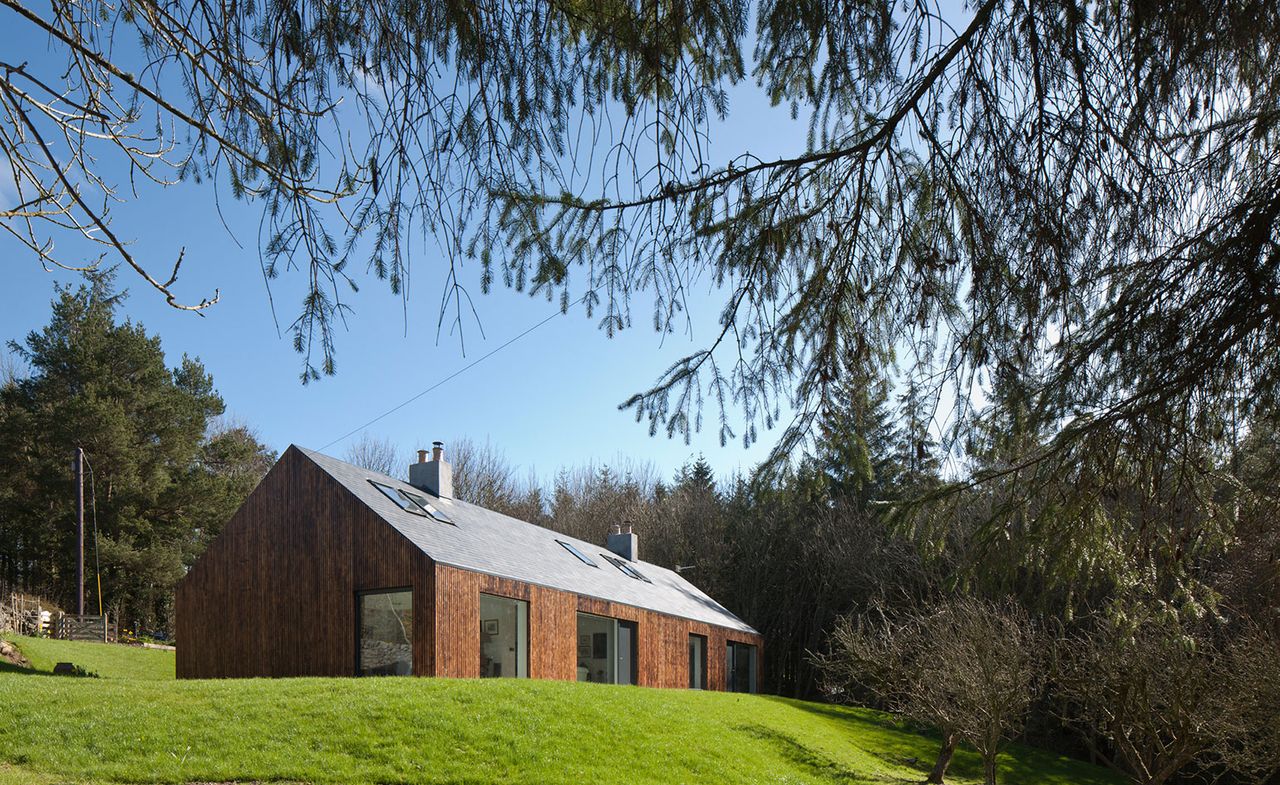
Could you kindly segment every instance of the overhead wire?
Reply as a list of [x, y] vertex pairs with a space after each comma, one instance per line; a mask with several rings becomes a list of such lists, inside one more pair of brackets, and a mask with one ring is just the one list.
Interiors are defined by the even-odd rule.
[[587, 295], [585, 294], [565, 307], [557, 310], [545, 318], [504, 342], [490, 351], [399, 404], [337, 438], [320, 447], [322, 451], [364, 430], [381, 420], [435, 390], [528, 335], [586, 299]]
[[82, 455], [89, 470], [91, 491], [91, 516], [93, 524], [94, 542], [94, 563], [99, 611], [99, 616], [103, 615], [104, 602], [103, 601], [100, 566], [98, 532], [98, 525], [96, 515], [96, 486], [93, 468], [86, 452], [82, 451]]

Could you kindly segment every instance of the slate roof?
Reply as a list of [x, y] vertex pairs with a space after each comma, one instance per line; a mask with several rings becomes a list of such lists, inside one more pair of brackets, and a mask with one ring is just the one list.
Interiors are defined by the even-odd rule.
[[[630, 578], [603, 558], [613, 554], [605, 548], [464, 501], [427, 495], [431, 503], [450, 517], [456, 526], [405, 511], [368, 482], [374, 480], [424, 496], [424, 492], [400, 480], [343, 462], [321, 453], [300, 447], [296, 448], [357, 497], [437, 563], [534, 584], [751, 633], [757, 631], [673, 571], [642, 561], [628, 562], [651, 582]], [[596, 567], [586, 565], [558, 543], [558, 539], [572, 544], [596, 563]]]

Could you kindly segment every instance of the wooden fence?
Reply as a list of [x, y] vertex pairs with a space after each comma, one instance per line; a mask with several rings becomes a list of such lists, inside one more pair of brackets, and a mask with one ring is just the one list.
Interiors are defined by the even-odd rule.
[[0, 631], [14, 632], [21, 635], [36, 636], [48, 633], [54, 613], [41, 599], [18, 593], [10, 592], [0, 596]]
[[118, 620], [112, 620], [107, 615], [82, 615], [64, 614], [50, 607], [39, 598], [13, 592], [0, 595], [0, 632], [11, 632], [32, 637], [49, 636], [66, 640], [97, 641], [114, 642], [118, 640]]
[[55, 620], [53, 626], [53, 637], [64, 640], [92, 641], [113, 642], [118, 640], [118, 622], [112, 623], [107, 615], [79, 615], [61, 614]]

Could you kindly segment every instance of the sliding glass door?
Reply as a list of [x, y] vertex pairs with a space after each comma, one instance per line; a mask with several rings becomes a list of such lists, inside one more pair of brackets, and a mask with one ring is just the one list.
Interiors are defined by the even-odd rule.
[[726, 690], [734, 692], [752, 693], [756, 692], [757, 675], [756, 647], [752, 645], [729, 641], [726, 647]]
[[528, 605], [525, 601], [481, 593], [480, 598], [480, 677], [528, 677]]
[[577, 681], [616, 684], [634, 684], [638, 683], [637, 638], [638, 627], [635, 623], [580, 612], [577, 616], [577, 650], [578, 656]]

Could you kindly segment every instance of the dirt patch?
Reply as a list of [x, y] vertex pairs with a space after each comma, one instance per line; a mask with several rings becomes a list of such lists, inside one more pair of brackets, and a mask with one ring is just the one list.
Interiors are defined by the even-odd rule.
[[30, 668], [30, 663], [12, 643], [6, 640], [0, 640], [0, 661], [6, 662], [19, 667]]

